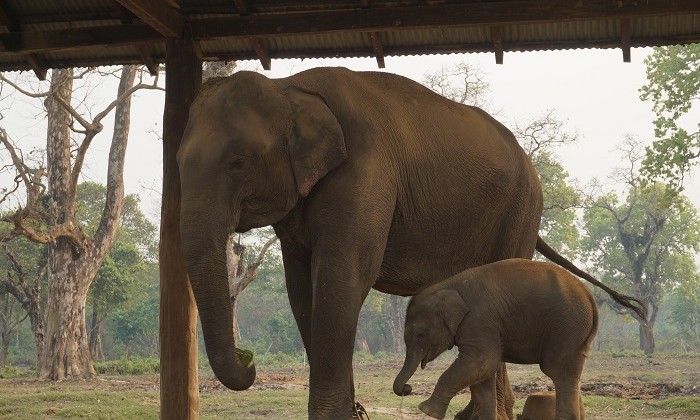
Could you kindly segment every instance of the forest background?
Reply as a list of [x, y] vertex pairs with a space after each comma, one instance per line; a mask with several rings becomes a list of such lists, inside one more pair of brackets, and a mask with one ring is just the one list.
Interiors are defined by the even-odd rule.
[[[654, 74], [654, 57], [662, 59], [664, 48], [655, 56], [651, 49], [635, 50], [635, 65], [623, 64], [619, 56], [606, 52], [548, 53], [516, 54], [497, 69], [481, 55], [424, 60], [413, 58], [389, 60], [388, 72], [404, 73], [452, 99], [483, 107], [512, 129], [538, 168], [547, 200], [541, 233], [550, 243], [607, 283], [641, 298], [648, 306], [650, 331], [598, 294], [602, 323], [594, 349], [615, 352], [637, 349], [644, 351], [697, 352], [700, 348], [700, 284], [697, 261], [700, 245], [697, 208], [700, 203], [700, 187], [691, 170], [698, 154], [698, 111], [690, 111], [698, 96], [698, 51], [696, 46], [685, 55], [689, 81], [679, 101], [690, 104], [689, 109], [663, 108], [669, 74], [685, 75], [673, 68]], [[160, 156], [159, 135], [163, 93], [154, 90], [136, 92], [132, 112], [131, 142], [125, 158], [125, 187], [127, 194], [116, 239], [90, 287], [85, 314], [92, 360], [100, 362], [137, 357], [158, 358], [158, 273], [157, 258]], [[257, 276], [238, 300], [239, 339], [243, 348], [252, 349], [259, 358], [283, 354], [304, 359], [303, 347], [287, 301], [279, 250], [273, 244], [256, 272]], [[7, 82], [2, 86], [0, 125], [14, 145], [37, 164], [45, 160], [46, 130], [43, 101], [20, 95]], [[356, 345], [357, 351], [369, 354], [401, 353], [402, 316], [406, 299], [371, 292], [361, 313]], [[0, 363], [28, 367], [37, 365], [37, 351], [28, 313], [7, 287], [0, 289]], [[110, 143], [97, 139], [86, 157], [77, 192], [77, 219], [88, 236], [98, 228], [107, 185], [105, 166]], [[112, 69], [86, 78], [76, 89], [88, 114], [115, 94], [118, 70]], [[13, 251], [0, 256], [1, 273], [9, 279], [17, 263], [36, 269], [44, 251], [42, 246], [16, 239], [2, 244]], [[4, 168], [2, 214], [7, 215], [23, 204], [21, 194], [12, 194], [11, 160], [2, 154]], [[272, 232], [264, 230], [235, 238], [246, 245], [245, 265], [252, 264]], [[670, 148], [657, 147], [657, 156], [644, 150], [666, 138], [687, 145], [686, 155], [668, 154]], [[286, 62], [270, 76], [281, 76], [330, 62]], [[7, 79], [30, 90], [41, 88], [32, 75], [7, 74]], [[335, 65], [373, 69], [370, 61], [331, 62]], [[46, 301], [49, 287], [43, 287], [40, 299]], [[254, 66], [243, 62], [237, 69]], [[679, 135], [678, 125], [687, 128]], [[109, 127], [109, 115], [102, 124]]]

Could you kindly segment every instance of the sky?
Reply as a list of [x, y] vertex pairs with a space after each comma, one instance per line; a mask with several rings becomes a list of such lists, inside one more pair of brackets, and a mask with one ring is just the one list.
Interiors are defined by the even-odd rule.
[[[634, 135], [646, 145], [653, 141], [652, 104], [639, 100], [639, 88], [646, 83], [644, 59], [652, 50], [635, 48], [632, 52], [632, 63], [623, 63], [621, 50], [581, 50], [542, 52], [506, 52], [503, 65], [496, 64], [494, 55], [489, 53], [431, 56], [385, 57], [386, 69], [377, 69], [376, 59], [272, 60], [272, 71], [260, 71], [270, 77], [284, 77], [309, 68], [321, 66], [342, 66], [357, 70], [385, 71], [400, 74], [419, 81], [428, 73], [463, 60], [479, 68], [490, 85], [492, 109], [497, 109], [496, 118], [511, 128], [516, 121], [523, 124], [551, 110], [566, 123], [566, 129], [578, 133], [579, 142], [556, 149], [555, 153], [568, 173], [583, 185], [595, 177], [605, 184], [612, 170], [623, 165], [620, 154], [615, 150], [626, 135]], [[158, 134], [161, 130], [164, 93], [148, 91], [137, 93], [133, 101], [131, 134], [126, 159], [126, 192], [141, 194], [144, 211], [154, 220], [158, 220], [162, 164], [162, 146]], [[106, 154], [109, 147], [111, 120], [105, 120], [106, 131], [94, 141], [87, 159], [84, 179], [104, 182], [106, 175]], [[32, 112], [26, 112], [23, 118], [5, 119], [1, 123], [21, 146], [41, 138], [41, 122], [32, 120]], [[700, 208], [700, 170], [696, 169], [686, 186], [686, 192], [696, 207]], [[95, 93], [112, 99], [117, 87], [114, 83], [95, 88]], [[256, 62], [241, 62], [240, 68], [255, 69], [259, 67]], [[38, 134], [27, 134], [30, 127]], [[3, 116], [11, 110], [3, 109]]]

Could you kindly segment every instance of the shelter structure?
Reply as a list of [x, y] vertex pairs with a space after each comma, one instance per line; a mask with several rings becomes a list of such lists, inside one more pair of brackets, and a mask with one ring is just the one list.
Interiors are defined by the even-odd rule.
[[165, 63], [166, 83], [163, 142], [164, 164], [160, 259], [161, 273], [161, 419], [198, 419], [199, 404], [197, 371], [196, 308], [183, 263], [179, 231], [180, 182], [175, 157], [187, 120], [189, 106], [200, 87], [202, 61], [256, 59], [267, 69], [278, 58], [375, 57], [380, 68], [389, 56], [467, 52], [493, 52], [498, 63], [503, 63], [505, 52], [586, 48], [620, 48], [623, 61], [631, 61], [631, 47], [654, 46], [700, 42], [700, 1], [696, 0], [59, 0], [0, 0], [0, 71], [32, 70], [40, 80], [46, 78], [48, 69], [134, 63], [145, 64], [152, 73], [160, 72], [160, 65]]

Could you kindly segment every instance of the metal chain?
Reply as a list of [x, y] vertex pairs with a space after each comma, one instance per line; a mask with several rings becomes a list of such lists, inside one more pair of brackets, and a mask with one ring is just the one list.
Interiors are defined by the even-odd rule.
[[357, 419], [364, 420], [362, 419], [371, 420], [370, 419], [369, 415], [365, 409], [359, 402], [355, 402], [352, 411], [353, 412], [352, 417]]

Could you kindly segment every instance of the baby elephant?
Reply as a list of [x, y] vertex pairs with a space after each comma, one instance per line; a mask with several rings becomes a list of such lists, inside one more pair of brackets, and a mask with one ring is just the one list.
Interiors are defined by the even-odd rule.
[[553, 380], [556, 394], [556, 419], [579, 420], [581, 415], [579, 381], [587, 354], [598, 327], [598, 315], [594, 298], [582, 282], [568, 272], [552, 264], [521, 259], [510, 259], [467, 270], [445, 281], [425, 288], [412, 299], [407, 310], [405, 329], [406, 355], [405, 362], [393, 385], [396, 395], [409, 395], [412, 389], [407, 383], [420, 364], [422, 368], [443, 352], [457, 345], [459, 352], [456, 360], [440, 377], [430, 398], [420, 404], [419, 408], [427, 415], [440, 419], [444, 417], [450, 401], [459, 391], [469, 386], [481, 420], [496, 419], [496, 399], [495, 374], [501, 362], [524, 364], [539, 364], [542, 371]]

